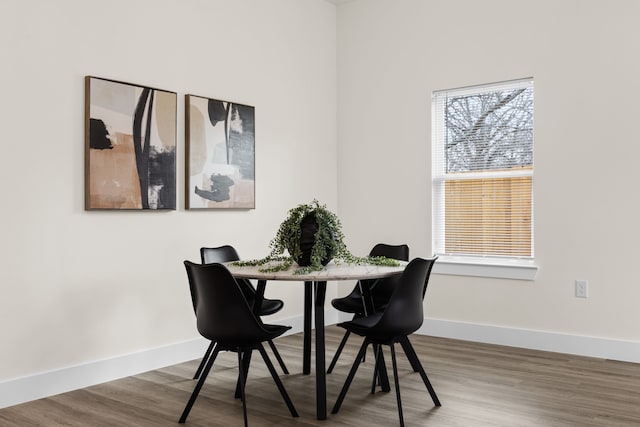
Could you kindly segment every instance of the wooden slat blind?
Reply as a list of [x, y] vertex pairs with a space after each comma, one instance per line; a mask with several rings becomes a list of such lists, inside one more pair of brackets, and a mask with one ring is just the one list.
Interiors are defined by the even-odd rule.
[[448, 254], [465, 255], [531, 256], [531, 177], [517, 177], [513, 178], [498, 178], [445, 181], [445, 231], [444, 252]]

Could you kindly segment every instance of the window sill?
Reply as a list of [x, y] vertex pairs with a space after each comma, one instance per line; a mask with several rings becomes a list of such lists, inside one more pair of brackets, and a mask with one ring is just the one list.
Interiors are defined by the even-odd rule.
[[500, 260], [480, 258], [445, 256], [440, 256], [434, 266], [433, 271], [434, 274], [470, 276], [481, 277], [501, 278], [534, 281], [538, 269], [533, 260]]

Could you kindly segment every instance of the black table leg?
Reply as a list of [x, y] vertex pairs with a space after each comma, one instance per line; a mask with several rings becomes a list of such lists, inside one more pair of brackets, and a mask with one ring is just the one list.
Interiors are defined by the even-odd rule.
[[311, 321], [312, 301], [313, 293], [312, 282], [306, 280], [304, 288], [304, 314], [303, 337], [303, 374], [309, 375], [311, 370]]
[[258, 280], [256, 289], [256, 293], [254, 298], [253, 309], [254, 314], [259, 318], [261, 313], [262, 303], [264, 299], [264, 295], [266, 286], [266, 280]]
[[327, 418], [326, 411], [326, 379], [325, 356], [325, 334], [324, 307], [326, 291], [326, 281], [319, 281], [315, 283], [315, 320], [316, 342], [316, 385], [317, 417], [318, 420], [324, 420]]

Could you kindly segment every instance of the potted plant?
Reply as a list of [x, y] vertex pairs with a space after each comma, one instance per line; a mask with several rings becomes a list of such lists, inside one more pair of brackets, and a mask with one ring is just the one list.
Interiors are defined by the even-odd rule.
[[366, 264], [390, 266], [400, 265], [397, 261], [383, 257], [357, 257], [351, 254], [344, 243], [344, 236], [341, 223], [337, 215], [314, 199], [312, 203], [299, 205], [289, 210], [287, 217], [280, 225], [276, 234], [269, 244], [271, 251], [267, 257], [257, 260], [235, 262], [236, 265], [259, 265], [264, 266], [259, 271], [268, 272], [287, 270], [295, 261], [300, 267], [296, 270], [296, 274], [303, 274], [313, 271], [321, 270], [331, 259], [351, 264]]

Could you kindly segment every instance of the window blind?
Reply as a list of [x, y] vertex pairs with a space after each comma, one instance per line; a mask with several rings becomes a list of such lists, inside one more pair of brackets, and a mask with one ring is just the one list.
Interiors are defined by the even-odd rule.
[[433, 236], [434, 253], [441, 255], [533, 258], [533, 79], [525, 79], [493, 84], [433, 92], [432, 100]]

